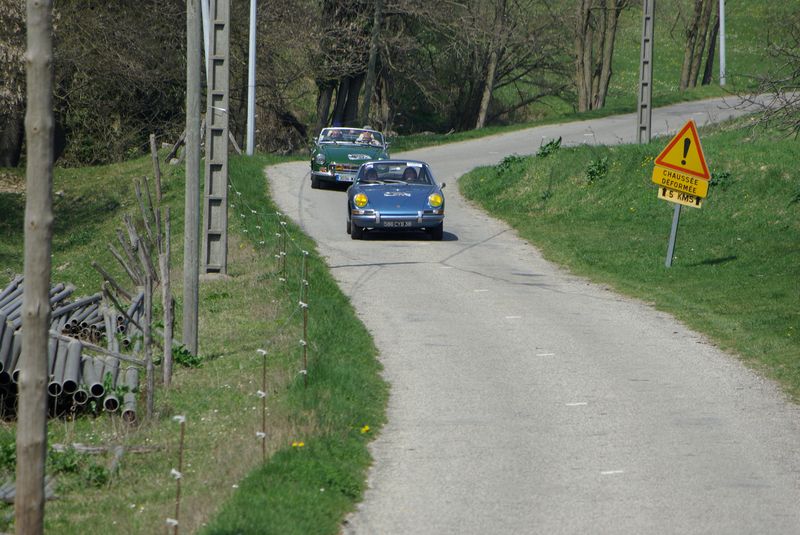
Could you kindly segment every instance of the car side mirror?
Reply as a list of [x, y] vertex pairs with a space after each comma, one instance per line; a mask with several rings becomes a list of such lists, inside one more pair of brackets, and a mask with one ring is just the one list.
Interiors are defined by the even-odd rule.
[[440, 188], [443, 189], [446, 187], [446, 183], [442, 182], [444, 183], [441, 183]]

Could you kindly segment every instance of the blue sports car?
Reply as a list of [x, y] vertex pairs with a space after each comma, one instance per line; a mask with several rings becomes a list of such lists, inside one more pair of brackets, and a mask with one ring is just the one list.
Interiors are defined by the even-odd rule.
[[361, 239], [367, 229], [392, 230], [407, 230], [416, 229], [425, 230], [433, 240], [441, 240], [443, 236], [443, 223], [445, 211], [445, 202], [442, 190], [446, 184], [437, 184], [428, 165], [420, 161], [396, 160], [369, 161], [361, 165], [352, 185], [348, 190], [347, 231], [354, 240]]

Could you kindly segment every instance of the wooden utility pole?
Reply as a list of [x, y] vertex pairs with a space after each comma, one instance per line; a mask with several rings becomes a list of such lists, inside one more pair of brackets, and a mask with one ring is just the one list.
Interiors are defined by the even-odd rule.
[[187, 83], [186, 112], [186, 171], [185, 194], [183, 298], [183, 343], [191, 354], [196, 355], [198, 350], [199, 259], [200, 225], [200, 189], [199, 185], [200, 177], [199, 169], [200, 161], [200, 53], [201, 23], [199, 12], [198, 0], [187, 0]]
[[654, 25], [655, 0], [643, 0], [643, 26], [641, 48], [640, 76], [637, 115], [637, 143], [642, 144], [650, 143], [651, 137], [652, 97], [653, 53]]
[[50, 312], [49, 291], [51, 276], [52, 202], [53, 138], [54, 126], [53, 99], [52, 0], [27, 0], [27, 42], [26, 63], [27, 109], [25, 121], [27, 147], [23, 314], [23, 354], [20, 365], [15, 508], [15, 527], [17, 535], [37, 535], [43, 533], [45, 498], [45, 470], [47, 439], [47, 373]]

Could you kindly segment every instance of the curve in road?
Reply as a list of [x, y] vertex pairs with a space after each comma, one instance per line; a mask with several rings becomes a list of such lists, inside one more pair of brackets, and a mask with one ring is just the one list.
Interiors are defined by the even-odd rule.
[[[777, 388], [664, 313], [573, 276], [547, 261], [506, 226], [461, 199], [454, 182], [447, 190], [445, 241], [435, 243], [417, 235], [375, 236], [355, 242], [345, 233], [346, 205], [342, 191], [311, 190], [307, 163], [290, 163], [266, 169], [275, 201], [315, 240], [340, 285], [375, 338], [391, 390], [387, 424], [371, 448], [375, 460], [364, 501], [344, 525], [344, 532], [361, 534], [532, 533], [800, 533], [800, 429], [797, 406], [789, 403]], [[452, 182], [477, 165], [495, 164], [508, 154], [534, 154], [543, 140], [562, 137], [563, 144], [632, 142], [636, 130], [633, 114], [537, 128], [415, 151], [405, 155], [430, 162], [440, 181]], [[718, 99], [673, 106], [653, 111], [654, 132], [664, 134], [677, 130], [689, 117], [701, 125], [743, 113]]]

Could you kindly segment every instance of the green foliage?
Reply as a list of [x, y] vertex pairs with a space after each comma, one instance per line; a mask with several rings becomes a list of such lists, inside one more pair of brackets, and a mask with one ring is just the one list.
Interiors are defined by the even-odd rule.
[[0, 443], [0, 472], [12, 472], [15, 470], [16, 462], [16, 444], [12, 435], [10, 440]]
[[518, 167], [521, 163], [525, 161], [524, 157], [517, 155], [511, 155], [504, 158], [496, 167], [498, 175], [501, 175], [509, 171]]
[[94, 487], [101, 487], [108, 483], [110, 476], [108, 469], [95, 461], [91, 455], [79, 453], [75, 448], [68, 448], [63, 451], [57, 451], [50, 448], [47, 457], [47, 471], [50, 475], [59, 476], [63, 481], [62, 486], [66, 488], [82, 488], [86, 485]]
[[598, 180], [605, 178], [608, 172], [608, 157], [604, 157], [590, 162], [585, 172], [585, 179], [591, 184]]
[[108, 469], [101, 465], [94, 463], [89, 463], [82, 471], [82, 475], [85, 483], [93, 487], [101, 487], [107, 484], [110, 479], [110, 473]]
[[536, 156], [540, 158], [544, 158], [555, 153], [560, 149], [561, 145], [562, 138], [560, 137], [557, 139], [553, 139], [542, 145], [537, 152]]
[[48, 472], [54, 474], [75, 474], [81, 469], [80, 454], [73, 448], [68, 448], [63, 451], [57, 451], [50, 449], [47, 458], [47, 462]]
[[173, 361], [174, 363], [187, 368], [200, 368], [203, 364], [203, 357], [200, 355], [193, 355], [185, 345], [181, 344], [180, 346], [173, 345], [172, 352]]
[[712, 171], [711, 176], [709, 183], [709, 187], [714, 187], [721, 186], [722, 190], [727, 189], [730, 184], [732, 178], [732, 174], [728, 171], [724, 170], [722, 171]]

